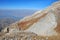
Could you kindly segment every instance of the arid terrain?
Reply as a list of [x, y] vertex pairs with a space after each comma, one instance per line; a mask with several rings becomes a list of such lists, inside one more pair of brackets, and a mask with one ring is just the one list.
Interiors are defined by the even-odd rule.
[[0, 40], [60, 40], [60, 1], [58, 1], [52, 4], [48, 7], [41, 11], [38, 11], [33, 14], [29, 16], [27, 16], [22, 19], [21, 20], [14, 23], [13, 23], [4, 29], [0, 32]]

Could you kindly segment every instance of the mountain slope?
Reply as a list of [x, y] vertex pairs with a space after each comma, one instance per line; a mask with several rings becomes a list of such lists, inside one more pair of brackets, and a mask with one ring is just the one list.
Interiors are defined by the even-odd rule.
[[[39, 11], [34, 14], [30, 16], [25, 17], [19, 21], [18, 21], [10, 25], [9, 27], [6, 27], [4, 30], [3, 29], [1, 33], [5, 35], [1, 35], [1, 39], [5, 38], [6, 39], [11, 37], [12, 40], [16, 39], [14, 37], [16, 37], [17, 38], [17, 40], [21, 40], [22, 39], [22, 40], [28, 40], [27, 38], [29, 38], [29, 40], [60, 40], [60, 1], [58, 2], [53, 3], [52, 5], [41, 11]], [[26, 35], [27, 34], [27, 32], [30, 32], [30, 33], [32, 32], [33, 33], [36, 35], [37, 35], [31, 38], [30, 38], [31, 37], [31, 34], [28, 33], [29, 35], [28, 36]], [[22, 36], [25, 34], [25, 37], [20, 37], [22, 35], [18, 33], [22, 33], [23, 34]], [[18, 38], [17, 38], [17, 35], [14, 35], [16, 33], [19, 34], [20, 36], [18, 36]], [[24, 34], [22, 32], [24, 32]], [[30, 37], [28, 37], [30, 35]], [[21, 38], [21, 39], [18, 39]], [[37, 37], [35, 38], [35, 37]], [[26, 33], [26, 34], [25, 33]], [[33, 36], [33, 35], [32, 36]], [[27, 37], [27, 38], [26, 37]], [[33, 39], [32, 39], [33, 38]], [[9, 39], [8, 40], [9, 40]]]

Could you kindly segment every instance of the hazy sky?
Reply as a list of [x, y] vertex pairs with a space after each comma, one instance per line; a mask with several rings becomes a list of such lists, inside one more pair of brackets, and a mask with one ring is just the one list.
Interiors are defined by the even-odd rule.
[[0, 0], [0, 9], [43, 9], [48, 6], [52, 4], [52, 3], [58, 1], [56, 0]]

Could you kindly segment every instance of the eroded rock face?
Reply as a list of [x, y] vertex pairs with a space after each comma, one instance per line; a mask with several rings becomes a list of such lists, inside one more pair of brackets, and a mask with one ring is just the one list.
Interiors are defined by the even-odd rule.
[[52, 13], [48, 12], [46, 16], [38, 20], [38, 22], [36, 22], [31, 26], [29, 26], [31, 27], [25, 30], [26, 31], [27, 31], [30, 32], [28, 31], [33, 32], [41, 36], [47, 36], [56, 35], [57, 33], [53, 30], [57, 25], [56, 18], [55, 20], [55, 15]]
[[[26, 40], [37, 40], [40, 39], [40, 40], [43, 40], [44, 39], [44, 40], [60, 40], [60, 1], [55, 3], [54, 4], [48, 7], [49, 7], [41, 11], [39, 11], [34, 14], [30, 16], [25, 17], [19, 21], [10, 25], [8, 28], [5, 28], [4, 30], [1, 31], [4, 33], [4, 35], [1, 35], [2, 38], [0, 39], [3, 40], [4, 39], [5, 40], [6, 39], [6, 40], [9, 40], [10, 39], [10, 40], [15, 40], [15, 38], [16, 38], [16, 40], [25, 40], [25, 38], [26, 38]], [[20, 36], [22, 35], [23, 36], [22, 39], [20, 39]], [[28, 37], [27, 35], [29, 35]], [[42, 37], [43, 39], [41, 39]], [[31, 32], [33, 32], [31, 33]], [[22, 35], [22, 34], [24, 34]], [[14, 37], [16, 37], [14, 38]], [[22, 32], [23, 31], [23, 32]], [[33, 34], [33, 35], [32, 35]], [[12, 36], [11, 35], [12, 35]], [[24, 36], [23, 35], [24, 35]], [[10, 36], [11, 36], [11, 37]], [[27, 37], [27, 38], [26, 37]], [[11, 38], [12, 38], [12, 39]]]

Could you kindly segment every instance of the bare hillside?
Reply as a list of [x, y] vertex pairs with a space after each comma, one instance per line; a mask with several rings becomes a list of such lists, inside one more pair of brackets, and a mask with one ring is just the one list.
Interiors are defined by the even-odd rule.
[[7, 27], [3, 30], [2, 31], [0, 34], [0, 39], [3, 40], [60, 40], [60, 1], [53, 3], [52, 5], [41, 11], [38, 11], [32, 15], [24, 17], [24, 18], [19, 21], [16, 22]]

